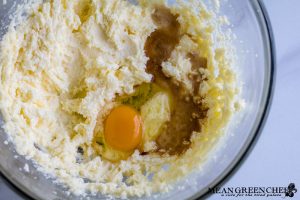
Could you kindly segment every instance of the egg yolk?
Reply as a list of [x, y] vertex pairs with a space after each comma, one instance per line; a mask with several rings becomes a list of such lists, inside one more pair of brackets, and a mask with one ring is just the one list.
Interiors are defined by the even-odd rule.
[[122, 105], [112, 110], [108, 116], [105, 122], [104, 133], [105, 140], [109, 145], [117, 150], [124, 151], [131, 151], [135, 149], [140, 143], [142, 138], [142, 121], [140, 116], [138, 112], [133, 108], [128, 106]]

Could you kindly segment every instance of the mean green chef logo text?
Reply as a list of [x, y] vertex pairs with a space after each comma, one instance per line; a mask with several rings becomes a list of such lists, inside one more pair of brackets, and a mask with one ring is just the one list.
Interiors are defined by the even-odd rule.
[[215, 195], [219, 195], [222, 197], [239, 197], [243, 198], [248, 197], [276, 197], [289, 198], [293, 198], [297, 192], [296, 186], [295, 183], [291, 183], [286, 187], [219, 187], [209, 188], [208, 192]]

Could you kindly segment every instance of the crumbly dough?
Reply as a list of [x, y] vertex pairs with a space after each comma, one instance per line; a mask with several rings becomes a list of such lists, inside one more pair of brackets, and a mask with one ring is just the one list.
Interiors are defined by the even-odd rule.
[[[169, 59], [162, 64], [164, 73], [185, 85], [187, 89], [192, 88], [187, 78], [192, 66], [186, 54], [191, 50], [200, 52], [208, 61], [208, 67], [202, 72], [208, 79], [200, 85], [200, 92], [206, 96], [204, 102], [209, 107], [208, 116], [203, 123], [201, 133], [193, 133], [191, 147], [182, 156], [162, 156], [155, 154], [141, 156], [137, 149], [127, 160], [115, 164], [99, 157], [92, 147], [93, 133], [99, 113], [103, 117], [115, 106], [114, 99], [116, 95], [131, 94], [134, 86], [151, 81], [152, 75], [145, 72], [147, 59], [144, 50], [144, 45], [147, 38], [156, 27], [151, 18], [154, 5], [163, 1], [140, 1], [140, 6], [121, 0], [55, 0], [39, 5], [28, 17], [15, 28], [11, 27], [1, 42], [0, 62], [1, 66], [0, 101], [1, 111], [5, 120], [5, 128], [19, 153], [35, 161], [43, 172], [57, 177], [58, 181], [68, 186], [73, 193], [83, 195], [88, 191], [94, 194], [98, 192], [124, 197], [149, 195], [153, 192], [167, 191], [172, 188], [172, 183], [201, 165], [207, 152], [225, 127], [234, 111], [234, 100], [238, 92], [235, 82], [235, 76], [231, 67], [232, 63], [225, 48], [214, 45], [215, 35], [226, 40], [216, 28], [217, 23], [211, 23], [216, 17], [213, 13], [194, 3], [181, 3], [176, 7], [171, 7], [172, 12], [179, 14], [178, 20], [181, 25], [181, 33], [185, 34]], [[83, 146], [85, 150], [84, 157], [78, 162], [78, 146]], [[192, 11], [195, 6], [202, 9], [197, 12]], [[169, 166], [168, 171], [161, 168], [165, 165]]]

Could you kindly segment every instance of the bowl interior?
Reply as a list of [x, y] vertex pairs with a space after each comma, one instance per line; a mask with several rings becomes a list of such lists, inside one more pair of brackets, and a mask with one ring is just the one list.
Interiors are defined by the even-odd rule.
[[[266, 111], [271, 85], [272, 68], [271, 64], [272, 60], [270, 39], [262, 10], [257, 0], [252, 1], [228, 0], [221, 5], [220, 15], [226, 15], [231, 23], [226, 29], [230, 28], [237, 37], [233, 41], [236, 48], [238, 61], [236, 66], [241, 82], [242, 96], [246, 104], [245, 109], [237, 115], [232, 120], [226, 133], [214, 148], [210, 152], [207, 160], [204, 164], [202, 170], [193, 173], [177, 185], [186, 187], [181, 187], [166, 194], [159, 196], [159, 199], [185, 199], [200, 196], [207, 192], [208, 188], [212, 187], [220, 181], [237, 163], [246, 150], [257, 133]], [[0, 132], [0, 170], [12, 183], [24, 192], [35, 199], [78, 199], [80, 198], [66, 193], [66, 189], [60, 185], [53, 183], [54, 179], [48, 179], [34, 167], [33, 163], [15, 152], [14, 145], [10, 142], [7, 143], [7, 135], [1, 127]], [[9, 15], [15, 10], [17, 5], [23, 1], [17, 0], [15, 1], [7, 1], [6, 5], [0, 6], [0, 19], [1, 23], [0, 34], [0, 39], [5, 34], [6, 28], [10, 21]], [[90, 198], [93, 199], [102, 199], [106, 198], [100, 195]], [[26, 162], [29, 166], [29, 172], [23, 169]], [[0, 123], [3, 124], [2, 116], [0, 118]], [[207, 3], [212, 2], [207, 0]]]

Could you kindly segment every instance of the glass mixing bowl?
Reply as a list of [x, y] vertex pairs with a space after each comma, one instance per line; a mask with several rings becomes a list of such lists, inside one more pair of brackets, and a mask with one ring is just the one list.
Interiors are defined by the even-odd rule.
[[[262, 4], [259, 0], [223, 0], [220, 15], [226, 15], [231, 23], [230, 27], [233, 33], [237, 36], [234, 40], [234, 44], [237, 50], [238, 64], [238, 68], [242, 82], [242, 96], [246, 103], [245, 110], [237, 115], [231, 122], [240, 121], [237, 123], [230, 123], [228, 131], [214, 148], [210, 152], [207, 160], [203, 165], [203, 169], [193, 173], [177, 184], [188, 186], [182, 190], [178, 189], [162, 195], [157, 199], [192, 199], [203, 196], [208, 193], [208, 188], [212, 188], [221, 182], [240, 164], [242, 159], [253, 144], [258, 135], [261, 131], [267, 116], [271, 101], [272, 92], [274, 84], [274, 64], [275, 66], [274, 50], [272, 40], [272, 33], [265, 10]], [[75, 200], [81, 197], [66, 194], [66, 188], [54, 183], [48, 179], [34, 167], [31, 161], [27, 161], [23, 156], [16, 157], [17, 154], [12, 143], [6, 144], [7, 136], [3, 129], [0, 129], [0, 171], [9, 181], [25, 195], [35, 199], [45, 199], [49, 200], [66, 199]], [[22, 0], [8, 1], [6, 5], [1, 5], [0, 10], [1, 29], [0, 30], [0, 39], [5, 33], [5, 28], [10, 22], [9, 15]], [[21, 170], [27, 162], [31, 171], [28, 172]], [[100, 194], [90, 199], [106, 199]], [[188, 184], [185, 180], [190, 180]], [[150, 197], [142, 199], [152, 199]], [[208, 3], [213, 1], [207, 0]], [[1, 116], [0, 120], [3, 125]]]

